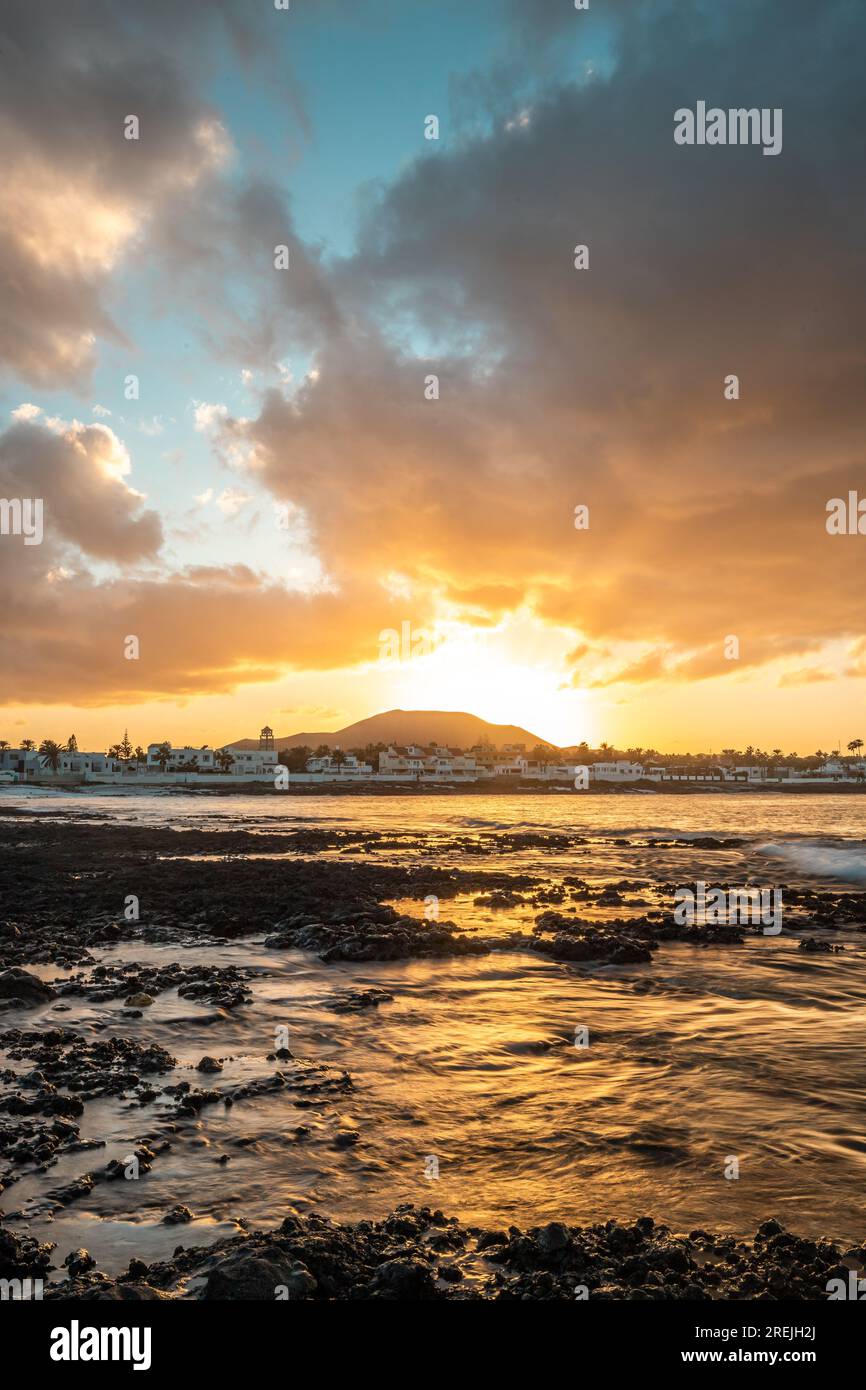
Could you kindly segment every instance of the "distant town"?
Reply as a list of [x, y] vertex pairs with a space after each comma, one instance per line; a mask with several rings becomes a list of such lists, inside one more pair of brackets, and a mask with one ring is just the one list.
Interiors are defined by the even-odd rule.
[[768, 785], [866, 783], [866, 761], [860, 755], [864, 741], [855, 738], [843, 750], [818, 750], [808, 755], [748, 747], [743, 750], [724, 749], [718, 754], [664, 754], [645, 748], [616, 749], [603, 742], [597, 749], [583, 743], [565, 749], [539, 743], [528, 749], [522, 742], [497, 746], [484, 741], [466, 749], [432, 744], [373, 744], [347, 749], [323, 743], [315, 748], [302, 745], [277, 750], [272, 728], [264, 727], [255, 747], [228, 744], [218, 748], [171, 745], [168, 741], [132, 746], [127, 734], [105, 752], [80, 750], [74, 734], [63, 743], [24, 739], [17, 748], [0, 739], [0, 783], [74, 786], [79, 784], [168, 785], [232, 785], [289, 781], [302, 784], [337, 782], [466, 784], [493, 780], [574, 784], [577, 779], [600, 783], [703, 783]]

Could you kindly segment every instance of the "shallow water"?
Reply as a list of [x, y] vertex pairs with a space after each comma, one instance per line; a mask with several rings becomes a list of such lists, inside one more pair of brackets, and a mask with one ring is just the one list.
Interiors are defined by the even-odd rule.
[[[252, 965], [262, 972], [253, 983], [254, 1002], [227, 1015], [166, 992], [138, 1020], [121, 1017], [122, 1001], [4, 1015], [4, 1026], [111, 1022], [113, 1031], [166, 1046], [186, 1068], [165, 1079], [219, 1087], [272, 1073], [276, 1027], [287, 1025], [294, 1056], [348, 1069], [355, 1091], [311, 1108], [298, 1108], [291, 1091], [207, 1109], [172, 1136], [173, 1147], [140, 1181], [105, 1184], [50, 1219], [46, 1191], [128, 1152], [139, 1135], [161, 1135], [168, 1111], [158, 1100], [144, 1110], [115, 1099], [87, 1106], [81, 1134], [107, 1139], [109, 1149], [68, 1156], [45, 1174], [26, 1177], [8, 1189], [2, 1202], [13, 1225], [59, 1243], [58, 1255], [85, 1244], [108, 1272], [123, 1268], [133, 1252], [147, 1259], [236, 1230], [239, 1217], [263, 1228], [312, 1208], [337, 1218], [379, 1217], [399, 1201], [425, 1202], [484, 1225], [532, 1224], [553, 1218], [579, 1223], [649, 1214], [686, 1232], [697, 1226], [746, 1234], [771, 1214], [801, 1233], [861, 1242], [866, 1234], [866, 1106], [862, 1044], [866, 1014], [866, 934], [834, 932], [843, 954], [820, 956], [799, 953], [797, 936], [786, 932], [725, 949], [663, 944], [648, 965], [578, 967], [511, 952], [446, 960], [324, 965], [313, 956], [265, 950], [258, 939], [190, 950], [128, 943], [105, 958]], [[447, 864], [577, 873], [588, 880], [713, 881], [858, 885], [866, 859], [866, 807], [858, 798], [751, 795], [571, 797], [307, 798], [275, 815], [273, 799], [123, 794], [39, 797], [40, 812], [226, 828], [311, 824], [423, 832], [434, 840], [504, 828], [580, 829], [593, 843], [564, 852], [448, 853]], [[487, 934], [522, 926], [531, 910], [480, 908], [465, 894], [441, 914]], [[387, 988], [395, 1000], [360, 1013], [336, 1014], [327, 1006], [336, 989]], [[744, 837], [745, 846], [723, 850], [649, 846], [646, 839], [710, 835]], [[165, 1227], [161, 1216], [178, 1202], [197, 1214], [192, 1226]], [[229, 1059], [218, 1077], [203, 1077], [192, 1069], [204, 1052]], [[431, 852], [428, 846], [377, 853], [384, 863]], [[357, 1145], [339, 1149], [334, 1136], [346, 1126], [360, 1131]], [[589, 1029], [589, 1047], [574, 1046], [578, 1027]], [[310, 1126], [308, 1138], [295, 1140], [297, 1125]]]

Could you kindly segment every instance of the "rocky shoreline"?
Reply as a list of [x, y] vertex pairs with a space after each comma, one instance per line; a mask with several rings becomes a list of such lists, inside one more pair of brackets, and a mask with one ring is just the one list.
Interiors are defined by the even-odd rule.
[[[674, 886], [636, 878], [593, 883], [577, 875], [442, 867], [448, 854], [497, 856], [523, 849], [556, 854], [587, 843], [578, 833], [508, 831], [438, 836], [434, 862], [423, 862], [424, 836], [359, 830], [211, 831], [19, 820], [8, 823], [0, 855], [3, 902], [0, 937], [0, 1193], [28, 1173], [49, 1171], [59, 1158], [100, 1149], [79, 1127], [88, 1102], [119, 1096], [132, 1108], [161, 1098], [169, 1121], [157, 1132], [141, 1134], [133, 1155], [144, 1173], [171, 1147], [171, 1120], [180, 1125], [211, 1105], [225, 1108], [266, 1091], [286, 1091], [296, 1107], [317, 1106], [353, 1089], [350, 1073], [276, 1049], [267, 1076], [225, 1088], [204, 1079], [223, 1070], [218, 1051], [200, 1058], [197, 1081], [171, 1079], [177, 1062], [167, 1049], [106, 1032], [104, 1022], [74, 1029], [62, 1021], [72, 1001], [120, 1002], [117, 1020], [138, 1019], [165, 991], [212, 1007], [216, 1018], [244, 1010], [254, 993], [256, 972], [240, 967], [169, 960], [159, 965], [110, 958], [113, 946], [209, 947], [255, 935], [269, 952], [312, 951], [325, 963], [403, 960], [519, 952], [577, 964], [651, 965], [660, 945], [674, 940], [701, 949], [738, 949], [755, 928], [678, 926], [667, 903]], [[768, 1219], [749, 1242], [700, 1230], [679, 1236], [650, 1219], [579, 1228], [555, 1222], [529, 1230], [479, 1230], [426, 1208], [403, 1206], [384, 1220], [337, 1225], [315, 1215], [290, 1217], [276, 1231], [228, 1237], [207, 1248], [179, 1248], [168, 1262], [134, 1260], [119, 1278], [99, 1272], [87, 1251], [68, 1251], [60, 1266], [68, 1275], [45, 1285], [47, 1298], [575, 1299], [825, 1298], [827, 1282], [863, 1265], [864, 1250], [791, 1236]], [[804, 954], [840, 951], [831, 935], [842, 928], [866, 930], [866, 894], [829, 888], [784, 890]], [[45, 1277], [54, 1270], [54, 1251], [4, 1222], [0, 1227], [0, 1278]], [[471, 932], [447, 917], [447, 903], [463, 894], [490, 911], [522, 912], [527, 928]], [[117, 1160], [94, 1162], [95, 1153], [75, 1179], [60, 1183], [47, 1194], [59, 1209], [87, 1197], [96, 1185], [124, 1176]], [[385, 1007], [394, 997], [384, 989], [336, 989], [328, 1006], [337, 1014]], [[393, 902], [430, 896], [443, 904], [441, 921], [398, 911]], [[49, 1006], [40, 1027], [2, 1026], [3, 1015]], [[741, 841], [708, 837], [696, 843], [708, 855], [736, 848]], [[142, 903], [141, 919], [127, 920], [121, 908], [129, 892]], [[406, 847], [417, 857], [410, 863], [376, 862]], [[163, 1221], [183, 1226], [193, 1214], [178, 1206]], [[351, 1148], [358, 1133], [343, 1128], [334, 1147]], [[678, 842], [652, 836], [644, 843], [676, 851]], [[301, 1144], [309, 1130], [298, 1124], [288, 1141]], [[277, 854], [264, 873], [255, 853]]]
[[[70, 794], [126, 791], [138, 795], [152, 791], [165, 795], [194, 795], [203, 797], [250, 796], [279, 797], [356, 796], [421, 797], [534, 795], [543, 796], [576, 794], [570, 784], [506, 777], [496, 777], [464, 782], [395, 782], [363, 780], [323, 782], [318, 784], [290, 781], [288, 786], [277, 791], [270, 781], [228, 782], [224, 785], [198, 785], [193, 782], [129, 785], [110, 783], [87, 782], [67, 777], [28, 778], [26, 785]], [[817, 795], [866, 794], [866, 782], [811, 783], [807, 781], [769, 783], [664, 781], [640, 779], [630, 783], [592, 782], [578, 794], [582, 797], [615, 796], [646, 794], [689, 796], [710, 794], [751, 795], [770, 793]]]
[[[799, 1238], [771, 1218], [761, 1224], [751, 1241], [699, 1230], [679, 1236], [645, 1216], [627, 1225], [614, 1220], [584, 1228], [553, 1222], [527, 1230], [494, 1230], [467, 1226], [437, 1210], [405, 1204], [383, 1220], [338, 1224], [318, 1215], [286, 1218], [277, 1230], [229, 1238], [205, 1249], [179, 1245], [170, 1260], [147, 1264], [135, 1258], [117, 1279], [104, 1275], [84, 1248], [70, 1253], [63, 1262], [67, 1277], [45, 1285], [45, 1300], [108, 1301], [198, 1300], [575, 1301], [827, 1300], [831, 1280], [848, 1281], [850, 1271], [864, 1268], [866, 1245], [842, 1250], [830, 1241]], [[53, 1248], [0, 1229], [0, 1278], [46, 1278], [52, 1268]], [[171, 1216], [179, 1226], [192, 1215], [181, 1208]]]

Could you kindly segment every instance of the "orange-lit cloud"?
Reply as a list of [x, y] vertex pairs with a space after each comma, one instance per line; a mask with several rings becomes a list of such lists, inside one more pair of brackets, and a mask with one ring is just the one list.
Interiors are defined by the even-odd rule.
[[[245, 369], [296, 350], [313, 368], [262, 393], [251, 415], [197, 400], [194, 421], [233, 480], [197, 495], [229, 516], [242, 513], [256, 486], [299, 517], [324, 579], [315, 593], [291, 591], [251, 565], [168, 565], [157, 506], [131, 490], [134, 465], [120, 436], [100, 426], [57, 426], [22, 416], [0, 441], [4, 488], [41, 489], [53, 527], [42, 551], [6, 563], [13, 599], [3, 616], [8, 655], [0, 695], [88, 702], [220, 691], [295, 669], [335, 670], [373, 660], [379, 629], [446, 620], [486, 628], [520, 614], [570, 635], [560, 685], [598, 690], [745, 678], [766, 666], [781, 689], [826, 681], [831, 644], [851, 648], [846, 674], [866, 675], [859, 641], [866, 626], [862, 538], [826, 534], [826, 501], [866, 486], [863, 446], [864, 358], [864, 209], [851, 192], [866, 111], [856, 56], [845, 40], [845, 0], [779, 10], [763, 0], [732, 0], [721, 26], [690, 4], [689, 23], [672, 24], [666, 5], [613, 6], [615, 61], [609, 80], [542, 83], [526, 119], [500, 120], [501, 91], [491, 89], [489, 119], [365, 197], [356, 252], [333, 259], [298, 236], [285, 195], [262, 178], [224, 179], [231, 138], [171, 65], [138, 61], [130, 48], [88, 75], [80, 126], [52, 145], [74, 64], [50, 44], [44, 78], [29, 100], [17, 82], [16, 126], [3, 144], [12, 188], [0, 202], [0, 266], [12, 293], [2, 336], [14, 370], [32, 381], [80, 381], [93, 361], [98, 337], [123, 337], [110, 311], [111, 274], [140, 242], [185, 306], [201, 312], [205, 345]], [[706, 91], [721, 101], [785, 107], [785, 155], [768, 161], [752, 149], [678, 149], [671, 136], [672, 111]], [[134, 171], [120, 141], [123, 110], [140, 108], [152, 131]], [[558, 33], [563, 9], [544, 0], [533, 42], [539, 50]], [[279, 241], [291, 246], [291, 272], [275, 281], [268, 254]], [[122, 633], [138, 633], [147, 661], [120, 662]], [[574, 270], [574, 243], [590, 246], [590, 270]], [[106, 112], [117, 115], [117, 151], [105, 144]], [[737, 373], [741, 399], [724, 399], [724, 378]], [[196, 25], [183, 21], [178, 43], [189, 53]], [[574, 529], [576, 505], [589, 507], [589, 529]], [[246, 308], [221, 289], [241, 279]], [[438, 377], [438, 400], [424, 396], [428, 376]], [[729, 634], [740, 643], [736, 661], [723, 652]]]

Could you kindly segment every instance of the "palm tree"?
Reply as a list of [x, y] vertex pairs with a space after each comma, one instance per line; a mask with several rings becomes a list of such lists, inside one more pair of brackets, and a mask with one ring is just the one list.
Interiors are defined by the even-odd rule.
[[847, 747], [849, 752], [852, 756], [858, 752], [863, 746], [863, 740], [859, 739], [854, 739], [848, 743]]
[[136, 746], [134, 753], [134, 758], [141, 763], [146, 763], [146, 751], [140, 746]]
[[171, 759], [171, 745], [167, 742], [163, 742], [158, 746], [156, 756], [156, 762], [163, 773]]
[[306, 745], [300, 745], [293, 748], [284, 749], [278, 756], [278, 762], [294, 772], [305, 772], [307, 760], [314, 755], [312, 748]]
[[55, 774], [58, 772], [60, 758], [63, 751], [62, 747], [56, 742], [49, 739], [45, 739], [40, 746], [39, 752], [42, 759], [42, 763], [44, 767], [50, 767]]
[[8, 741], [3, 738], [0, 742], [0, 752], [6, 750], [10, 746]]
[[76, 736], [72, 733], [67, 740], [65, 751], [73, 754], [79, 752]]
[[22, 740], [21, 747], [23, 751], [33, 751], [36, 746], [34, 740], [27, 738]]
[[235, 760], [233, 755], [225, 749], [218, 749], [214, 755], [214, 761], [220, 772], [228, 773], [234, 764]]

